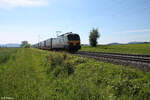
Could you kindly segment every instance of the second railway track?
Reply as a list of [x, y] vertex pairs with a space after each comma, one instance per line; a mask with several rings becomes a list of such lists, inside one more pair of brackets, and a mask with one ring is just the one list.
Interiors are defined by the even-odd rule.
[[136, 68], [141, 69], [145, 71], [150, 71], [150, 55], [140, 55], [124, 54], [110, 53], [94, 52], [85, 52], [81, 51], [74, 54], [80, 56], [85, 57], [92, 58], [94, 59], [103, 61], [112, 63], [117, 64], [128, 66], [130, 66]]

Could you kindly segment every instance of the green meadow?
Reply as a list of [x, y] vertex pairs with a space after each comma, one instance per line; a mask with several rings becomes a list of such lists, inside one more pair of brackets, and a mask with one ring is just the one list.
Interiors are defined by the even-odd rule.
[[101, 52], [112, 53], [116, 53], [131, 54], [141, 54], [150, 55], [150, 44], [123, 44], [119, 45], [99, 45], [96, 47], [86, 46], [82, 46], [81, 50], [79, 51], [84, 51], [97, 52]]
[[121, 66], [102, 62], [85, 58], [74, 56], [64, 52], [53, 52], [40, 50], [31, 48], [32, 49], [22, 49], [24, 48], [16, 49], [2, 49], [1, 47], [0, 52], [0, 98], [6, 97], [10, 97], [16, 100], [150, 100], [150, 72], [143, 72], [139, 70], [136, 70], [126, 66]]

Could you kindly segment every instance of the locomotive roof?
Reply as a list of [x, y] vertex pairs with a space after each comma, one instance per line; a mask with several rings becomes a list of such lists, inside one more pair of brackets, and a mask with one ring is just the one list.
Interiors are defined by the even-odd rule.
[[74, 34], [76, 33], [69, 32], [64, 34], [63, 34], [57, 37], [66, 36], [70, 34]]

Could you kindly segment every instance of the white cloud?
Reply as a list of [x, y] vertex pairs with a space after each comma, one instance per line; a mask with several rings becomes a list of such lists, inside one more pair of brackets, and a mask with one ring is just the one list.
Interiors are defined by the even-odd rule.
[[0, 0], [0, 8], [9, 8], [20, 7], [33, 6], [43, 6], [47, 4], [47, 1], [45, 0]]
[[112, 32], [115, 33], [120, 33], [118, 34], [125, 33], [141, 33], [150, 32], [150, 29], [140, 29], [138, 30], [132, 30], [119, 32]]

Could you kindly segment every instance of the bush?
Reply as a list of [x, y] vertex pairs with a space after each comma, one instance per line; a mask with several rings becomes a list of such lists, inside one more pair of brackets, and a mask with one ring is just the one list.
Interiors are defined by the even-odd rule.
[[28, 41], [22, 41], [21, 47], [26, 48], [30, 48], [30, 43], [29, 45]]

